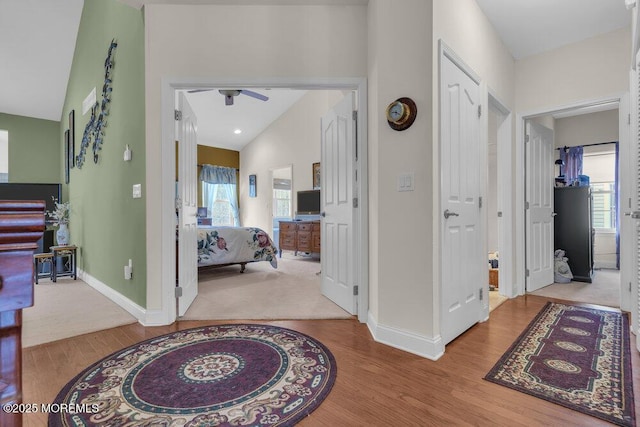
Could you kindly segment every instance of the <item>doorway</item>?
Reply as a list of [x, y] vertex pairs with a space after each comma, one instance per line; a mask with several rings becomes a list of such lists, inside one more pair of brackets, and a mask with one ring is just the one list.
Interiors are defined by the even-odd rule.
[[[358, 219], [356, 226], [357, 230], [354, 234], [354, 247], [357, 253], [354, 278], [358, 281], [360, 288], [357, 296], [359, 320], [366, 321], [368, 306], [368, 291], [367, 280], [368, 264], [367, 242], [366, 180], [366, 85], [363, 79], [335, 79], [330, 81], [317, 82], [309, 81], [287, 84], [280, 82], [238, 82], [232, 86], [237, 87], [262, 87], [304, 89], [334, 89], [350, 91], [357, 91], [357, 101], [361, 113], [365, 113], [363, 118], [356, 123], [359, 140], [359, 150], [361, 154], [358, 165], [359, 171], [358, 176], [364, 178], [354, 183], [354, 187], [361, 198], [360, 209], [355, 210], [354, 213]], [[222, 83], [218, 82], [204, 81], [199, 83], [169, 82], [163, 86], [163, 109], [173, 109], [170, 100], [176, 90], [203, 87], [229, 87], [228, 82]], [[163, 141], [163, 158], [171, 159], [166, 163], [175, 163], [175, 153], [166, 149], [169, 141], [173, 139], [173, 132], [169, 132], [170, 136]], [[170, 283], [162, 281], [165, 294], [169, 295]], [[169, 317], [175, 319], [175, 314], [171, 314], [171, 309], [164, 305], [164, 309], [168, 312]], [[163, 193], [168, 194], [168, 188], [163, 180]], [[273, 189], [268, 185], [263, 185], [263, 188]], [[162, 177], [167, 174], [164, 167], [165, 172]]]
[[279, 251], [280, 221], [288, 221], [293, 219], [293, 176], [292, 165], [271, 170], [271, 180], [273, 193], [272, 206], [272, 234], [273, 240]]
[[[596, 112], [617, 109], [614, 119], [614, 125], [617, 129], [620, 151], [620, 157], [628, 156], [629, 145], [629, 125], [628, 120], [629, 110], [628, 93], [620, 97], [601, 99], [583, 103], [539, 111], [532, 114], [519, 115], [517, 122], [516, 168], [524, 168], [525, 126], [525, 121], [532, 119], [540, 120], [544, 118], [548, 124], [549, 119], [584, 115]], [[526, 280], [526, 271], [528, 267], [525, 261], [525, 256], [529, 244], [526, 240], [524, 230], [524, 221], [518, 220], [516, 224], [518, 244], [516, 248], [518, 259], [522, 264], [518, 272], [520, 279], [520, 290], [523, 295], [529, 289], [525, 286]], [[625, 280], [616, 278], [615, 289], [616, 297], [622, 310], [631, 311], [631, 290], [624, 286]], [[622, 191], [622, 198], [628, 197], [624, 178], [629, 176], [624, 162], [620, 162], [620, 187]], [[517, 211], [525, 212], [525, 200], [523, 195], [519, 195], [516, 201]], [[524, 186], [524, 181], [531, 171], [526, 170], [523, 177], [516, 176], [518, 186]], [[621, 245], [621, 254], [625, 249]], [[536, 292], [545, 292], [544, 289]]]
[[514, 296], [513, 290], [512, 267], [513, 262], [511, 233], [513, 217], [510, 202], [511, 198], [510, 194], [512, 178], [511, 166], [512, 146], [511, 142], [512, 132], [512, 117], [508, 108], [488, 90], [487, 140], [488, 148], [486, 198], [487, 202], [486, 217], [486, 251], [488, 255], [489, 281], [489, 312], [507, 299]]

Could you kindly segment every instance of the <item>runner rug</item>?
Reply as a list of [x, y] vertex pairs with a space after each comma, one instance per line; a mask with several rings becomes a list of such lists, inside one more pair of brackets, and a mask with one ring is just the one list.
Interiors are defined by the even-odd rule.
[[266, 325], [238, 324], [212, 326], [184, 330], [148, 340], [117, 352], [90, 366], [67, 384], [55, 399], [55, 403], [68, 410], [49, 414], [49, 426], [76, 426], [81, 425], [130, 426], [291, 426], [317, 408], [330, 391], [336, 376], [336, 365], [334, 357], [324, 345], [308, 336], [292, 330]]
[[549, 302], [486, 376], [485, 379], [598, 418], [623, 426], [635, 426], [635, 416], [630, 351], [628, 317], [619, 311], [553, 303]]

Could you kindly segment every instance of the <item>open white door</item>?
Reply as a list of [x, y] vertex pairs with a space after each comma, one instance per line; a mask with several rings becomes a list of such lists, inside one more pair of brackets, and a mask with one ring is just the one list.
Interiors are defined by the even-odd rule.
[[183, 93], [179, 93], [179, 112], [178, 133], [179, 155], [179, 196], [178, 200], [179, 216], [178, 274], [178, 288], [176, 294], [178, 298], [178, 316], [183, 316], [192, 303], [198, 293], [197, 256], [197, 182], [196, 178], [197, 168], [197, 119]]
[[353, 116], [354, 106], [353, 94], [349, 94], [321, 119], [321, 168], [321, 196], [322, 226], [321, 231], [322, 293], [352, 315], [357, 313], [356, 278], [354, 216], [354, 189], [355, 153], [356, 145], [354, 120]]
[[[633, 136], [630, 140], [629, 149], [629, 159], [627, 165], [630, 178], [627, 188], [626, 200], [622, 198], [620, 207], [621, 229], [621, 252], [630, 250], [620, 262], [627, 260], [629, 265], [621, 264], [621, 269], [625, 269], [625, 273], [621, 273], [621, 279], [628, 280], [636, 299], [634, 308], [636, 313], [632, 313], [633, 324], [631, 326], [632, 331], [636, 333], [636, 349], [640, 351], [640, 298], [640, 67], [637, 65], [632, 74], [633, 76], [631, 91], [632, 97], [633, 127], [631, 131]], [[636, 65], [640, 63], [640, 52], [636, 56]], [[621, 156], [621, 164], [623, 159]]]
[[635, 307], [631, 283], [632, 283], [634, 270], [633, 255], [636, 242], [635, 237], [635, 224], [623, 213], [632, 211], [632, 202], [634, 183], [637, 171], [634, 167], [635, 151], [632, 146], [636, 142], [632, 137], [631, 131], [632, 127], [630, 97], [628, 93], [621, 97], [619, 105], [619, 129], [618, 176], [620, 193], [618, 199], [618, 216], [616, 220], [618, 225], [619, 247], [620, 293], [620, 309], [631, 313], [631, 321], [638, 321], [634, 308]]
[[441, 305], [442, 319], [441, 336], [445, 345], [480, 320], [482, 311], [481, 295], [487, 284], [487, 257], [483, 254], [484, 236], [481, 225], [480, 185], [481, 181], [480, 112], [480, 91], [478, 81], [473, 79], [447, 56], [441, 55], [440, 110], [441, 196], [442, 251], [441, 258]]
[[541, 125], [528, 121], [526, 125], [525, 145], [526, 149], [526, 197], [525, 201], [526, 219], [526, 292], [531, 292], [553, 283], [554, 277], [554, 224], [553, 219], [554, 189], [554, 140], [553, 131]]

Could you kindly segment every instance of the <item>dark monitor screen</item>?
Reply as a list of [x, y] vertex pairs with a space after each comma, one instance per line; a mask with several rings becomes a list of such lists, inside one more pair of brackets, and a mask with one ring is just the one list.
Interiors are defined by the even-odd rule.
[[208, 217], [207, 216], [207, 207], [198, 207], [197, 210], [197, 217], [202, 218]]
[[320, 214], [320, 190], [310, 190], [306, 191], [297, 191], [297, 214]]
[[31, 183], [0, 183], [0, 200], [42, 200], [45, 202], [47, 211], [53, 211], [55, 207], [54, 197], [57, 201], [61, 201], [61, 184], [51, 184], [47, 183], [43, 184]]

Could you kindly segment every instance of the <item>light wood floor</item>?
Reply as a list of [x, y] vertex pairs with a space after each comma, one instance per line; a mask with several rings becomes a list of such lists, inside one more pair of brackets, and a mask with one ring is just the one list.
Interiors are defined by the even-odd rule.
[[[321, 406], [299, 425], [306, 426], [437, 426], [461, 425], [492, 426], [584, 426], [610, 425], [603, 421], [483, 380], [484, 376], [549, 299], [535, 296], [523, 296], [506, 302], [491, 313], [490, 320], [475, 326], [447, 346], [445, 355], [435, 362], [374, 342], [366, 326], [354, 320], [318, 320], [261, 322], [294, 329], [312, 336], [324, 343], [334, 353], [338, 368], [337, 380], [331, 392]], [[133, 324], [24, 349], [24, 403], [50, 403], [64, 384], [90, 364], [113, 352], [142, 340], [177, 330], [209, 324], [235, 322], [187, 321], [164, 327], [147, 328]], [[640, 396], [640, 355], [635, 349], [635, 336], [631, 336], [635, 396]], [[46, 416], [42, 414], [24, 416], [25, 426], [41, 427], [46, 425]], [[636, 413], [640, 412], [640, 406], [636, 403]]]

